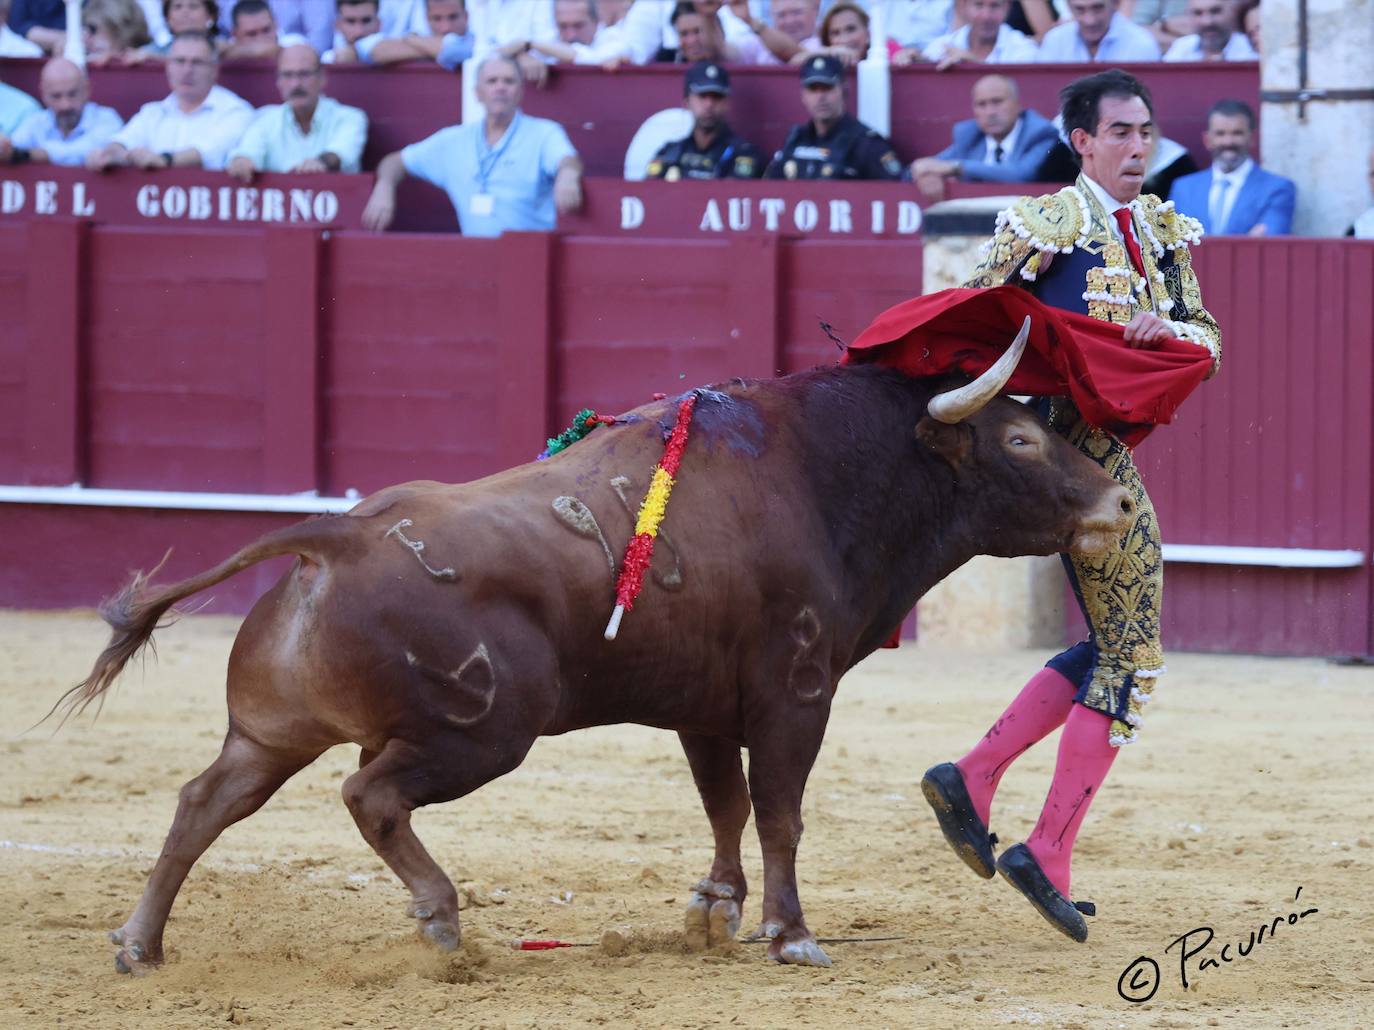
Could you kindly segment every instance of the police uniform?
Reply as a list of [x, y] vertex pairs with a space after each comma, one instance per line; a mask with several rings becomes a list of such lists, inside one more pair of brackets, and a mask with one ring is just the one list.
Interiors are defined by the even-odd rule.
[[[1123, 205], [1110, 200], [1101, 189], [1081, 175], [1076, 183], [1050, 195], [1022, 198], [998, 216], [995, 233], [985, 246], [981, 263], [965, 287], [988, 287], [1017, 282], [1049, 305], [1123, 326], [1142, 310], [1167, 320], [1174, 335], [1209, 351], [1214, 375], [1221, 358], [1221, 333], [1203, 304], [1188, 245], [1201, 239], [1201, 224], [1148, 194]], [[1117, 746], [1134, 740], [1165, 660], [1159, 641], [1163, 562], [1158, 522], [1128, 447], [1112, 434], [1089, 425], [1067, 397], [1052, 397], [1040, 402], [1050, 426], [1100, 465], [1133, 494], [1137, 509], [1135, 523], [1118, 548], [1102, 556], [1064, 556], [1064, 562], [1091, 636], [1047, 663], [1079, 687], [1074, 700], [1111, 717], [1110, 742]], [[1142, 267], [1137, 268], [1120, 221], [1129, 224]]]
[[[773, 179], [900, 180], [903, 168], [890, 142], [851, 115], [845, 115], [822, 137], [811, 121], [793, 127], [782, 148], [774, 156], [765, 173], [765, 178]], [[843, 66], [836, 58], [820, 55], [803, 64], [801, 79], [803, 87], [813, 84], [837, 86], [842, 82]]]
[[[673, 181], [683, 179], [708, 180], [726, 178], [754, 179], [761, 175], [765, 165], [762, 154], [753, 144], [734, 133], [728, 124], [722, 123], [708, 146], [704, 149], [697, 145], [693, 134], [665, 145], [657, 152], [646, 169], [646, 178]], [[728, 98], [730, 91], [729, 75], [725, 68], [713, 62], [701, 61], [689, 67], [685, 77], [685, 91], [689, 94], [714, 94]]]

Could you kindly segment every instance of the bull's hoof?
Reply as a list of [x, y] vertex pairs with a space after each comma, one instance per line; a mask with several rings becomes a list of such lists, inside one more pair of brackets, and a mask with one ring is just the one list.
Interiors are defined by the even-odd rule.
[[114, 959], [116, 971], [122, 974], [139, 976], [148, 973], [162, 964], [163, 960], [160, 950], [156, 952], [137, 941], [131, 939], [124, 928], [109, 932], [109, 939], [114, 943], [121, 946]]
[[739, 904], [733, 899], [716, 900], [711, 906], [709, 916], [709, 943], [711, 947], [722, 947], [734, 944], [741, 922], [741, 914]]
[[740, 924], [741, 914], [734, 887], [705, 879], [695, 885], [685, 912], [684, 931], [685, 940], [690, 948], [700, 951], [733, 943]]
[[461, 942], [461, 932], [457, 924], [438, 919], [433, 919], [422, 922], [420, 930], [423, 935], [442, 951], [449, 952], [457, 950]]
[[781, 932], [781, 924], [771, 921], [767, 921], [760, 924], [758, 928], [745, 939], [746, 943], [751, 943], [763, 940], [774, 940]]
[[813, 937], [809, 936], [801, 939], [788, 941], [775, 938], [768, 948], [768, 958], [779, 963], [829, 968], [833, 965], [828, 956]]

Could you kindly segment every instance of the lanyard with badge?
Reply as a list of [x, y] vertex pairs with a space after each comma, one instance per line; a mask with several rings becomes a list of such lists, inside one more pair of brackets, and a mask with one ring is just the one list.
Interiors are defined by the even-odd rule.
[[479, 191], [470, 198], [469, 208], [472, 215], [478, 217], [490, 217], [494, 211], [494, 197], [489, 191], [489, 180], [503, 154], [510, 144], [518, 128], [521, 114], [517, 111], [502, 137], [499, 146], [494, 150], [486, 149], [486, 124], [485, 119], [475, 144], [477, 153], [478, 179]]

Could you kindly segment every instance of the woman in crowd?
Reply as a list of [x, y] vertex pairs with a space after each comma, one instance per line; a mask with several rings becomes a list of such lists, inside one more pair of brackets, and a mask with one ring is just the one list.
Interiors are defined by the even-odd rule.
[[150, 44], [151, 40], [147, 22], [135, 0], [86, 0], [82, 12], [83, 34], [88, 63], [93, 65], [138, 63], [145, 55], [141, 48]]
[[[216, 0], [163, 0], [162, 7], [168, 30], [172, 36], [182, 32], [203, 32], [214, 38], [219, 14], [219, 6]], [[150, 56], [165, 58], [170, 45], [170, 38], [166, 45], [150, 44], [144, 48], [144, 53]]]

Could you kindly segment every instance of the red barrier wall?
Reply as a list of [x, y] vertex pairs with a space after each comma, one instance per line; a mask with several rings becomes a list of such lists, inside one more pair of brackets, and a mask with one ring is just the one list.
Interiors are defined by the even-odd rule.
[[[369, 491], [408, 478], [471, 479], [528, 459], [583, 406], [618, 412], [664, 393], [732, 377], [788, 371], [836, 357], [818, 318], [851, 340], [878, 311], [918, 290], [922, 266], [916, 242], [803, 239], [748, 235], [674, 241], [513, 233], [496, 241], [274, 230], [173, 230], [99, 226], [52, 220], [0, 226], [0, 296], [7, 314], [0, 352], [0, 482], [260, 493]], [[1169, 543], [1353, 549], [1367, 556], [1360, 569], [1305, 571], [1170, 564], [1165, 637], [1178, 648], [1314, 654], [1372, 654], [1371, 500], [1374, 303], [1374, 245], [1350, 241], [1218, 239], [1196, 255], [1208, 303], [1227, 329], [1224, 372], [1139, 451]], [[133, 568], [155, 564], [170, 543], [180, 546], [167, 575], [188, 574], [292, 516], [87, 508], [0, 503], [0, 604], [35, 607], [91, 604]], [[219, 609], [241, 610], [271, 577], [265, 573], [217, 591]]]

